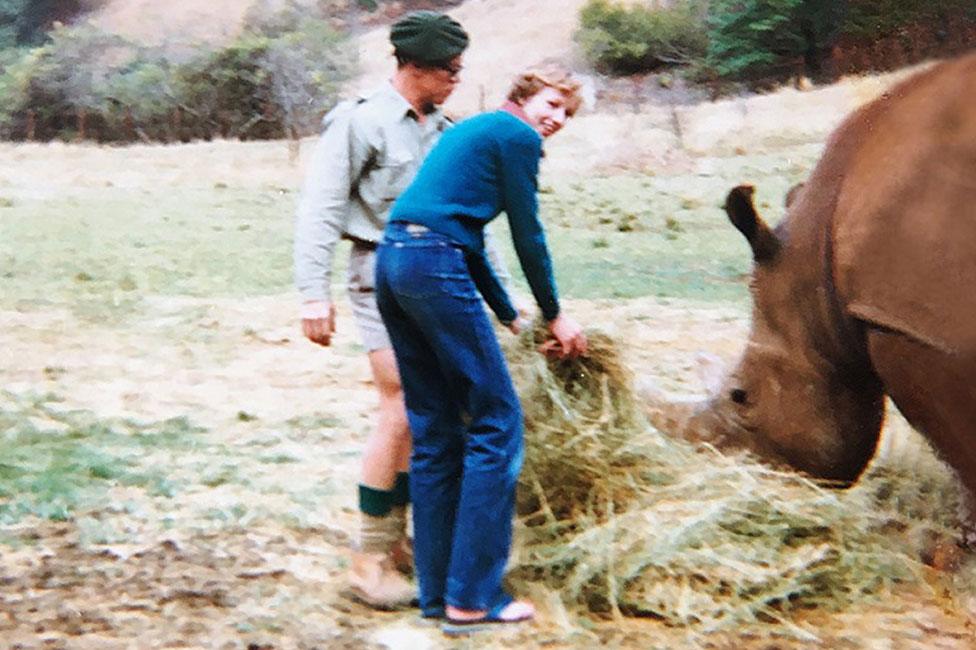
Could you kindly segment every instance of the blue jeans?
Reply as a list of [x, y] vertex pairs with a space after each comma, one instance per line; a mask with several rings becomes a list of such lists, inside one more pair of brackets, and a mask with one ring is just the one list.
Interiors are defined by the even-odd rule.
[[522, 411], [501, 350], [477, 290], [469, 274], [462, 250], [445, 236], [395, 222], [389, 225], [377, 256], [376, 281], [377, 302], [396, 354], [413, 441], [410, 481], [413, 508], [415, 561], [422, 609], [425, 615], [440, 614], [445, 604], [465, 609], [489, 609], [503, 601], [502, 581], [511, 546], [516, 482], [523, 458]]

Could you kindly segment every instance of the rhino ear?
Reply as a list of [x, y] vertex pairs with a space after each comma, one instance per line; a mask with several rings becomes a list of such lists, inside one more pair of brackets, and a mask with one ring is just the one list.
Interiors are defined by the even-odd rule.
[[788, 191], [785, 196], [784, 203], [785, 207], [788, 208], [796, 201], [800, 192], [803, 188], [805, 184], [801, 182], [793, 185]]
[[755, 209], [753, 202], [754, 187], [750, 185], [741, 185], [732, 189], [727, 196], [724, 208], [731, 222], [745, 237], [752, 248], [754, 260], [758, 263], [771, 261], [776, 255], [780, 248], [780, 243], [776, 236], [758, 214]]

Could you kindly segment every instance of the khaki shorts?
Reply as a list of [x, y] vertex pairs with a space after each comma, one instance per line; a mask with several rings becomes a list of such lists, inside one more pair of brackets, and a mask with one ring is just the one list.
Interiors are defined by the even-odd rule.
[[364, 346], [368, 352], [392, 347], [389, 337], [378, 310], [374, 287], [374, 277], [376, 253], [372, 248], [358, 243], [353, 245], [348, 264], [347, 287], [354, 317]]

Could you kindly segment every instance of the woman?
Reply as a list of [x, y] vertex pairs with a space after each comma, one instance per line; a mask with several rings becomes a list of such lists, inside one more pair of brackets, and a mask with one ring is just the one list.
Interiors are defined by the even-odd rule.
[[414, 507], [414, 549], [423, 616], [446, 618], [450, 626], [523, 621], [535, 616], [531, 603], [514, 600], [502, 590], [502, 580], [511, 545], [516, 481], [523, 457], [521, 409], [500, 348], [478, 293], [513, 334], [519, 331], [518, 313], [484, 256], [483, 228], [504, 210], [507, 215], [517, 256], [554, 341], [548, 348], [565, 357], [586, 353], [587, 342], [579, 325], [560, 311], [549, 254], [537, 212], [537, 177], [543, 139], [556, 133], [580, 106], [579, 85], [566, 72], [551, 68], [519, 75], [503, 108], [465, 120], [446, 132], [428, 156], [411, 185], [395, 203], [377, 258], [376, 287], [378, 304], [397, 356], [413, 440], [410, 486]]

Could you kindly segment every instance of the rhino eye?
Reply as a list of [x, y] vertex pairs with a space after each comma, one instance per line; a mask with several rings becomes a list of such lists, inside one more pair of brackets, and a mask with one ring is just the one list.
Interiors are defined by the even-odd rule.
[[736, 388], [731, 390], [729, 394], [729, 398], [734, 402], [738, 404], [745, 404], [747, 399], [747, 394], [745, 390], [738, 388]]

